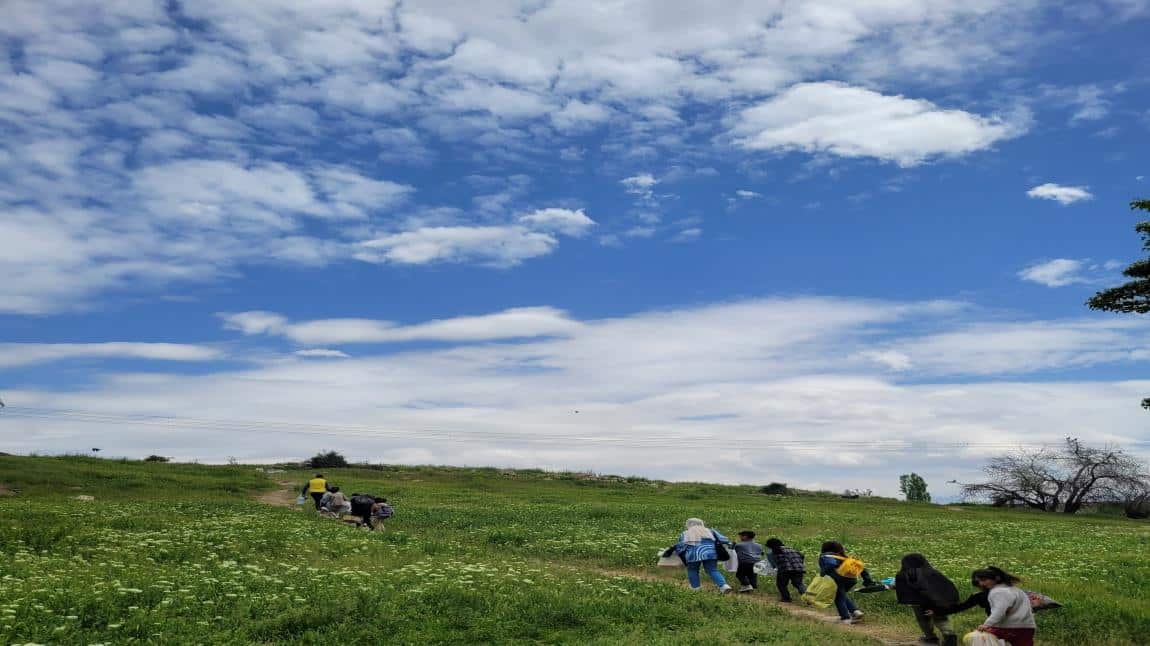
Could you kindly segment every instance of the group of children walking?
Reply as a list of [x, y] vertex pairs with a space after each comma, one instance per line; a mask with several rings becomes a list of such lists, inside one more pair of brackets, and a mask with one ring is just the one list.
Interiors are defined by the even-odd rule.
[[298, 500], [299, 504], [306, 504], [305, 493], [311, 496], [316, 511], [332, 518], [341, 519], [345, 513], [356, 519], [356, 526], [374, 530], [378, 526], [382, 529], [382, 521], [393, 516], [394, 510], [388, 503], [386, 498], [378, 497], [363, 493], [354, 493], [349, 497], [342, 493], [340, 487], [334, 486], [326, 480], [322, 474], [317, 474], [303, 486]]
[[1032, 646], [1036, 627], [1029, 595], [1015, 586], [1019, 579], [994, 566], [973, 571], [970, 583], [980, 590], [960, 604], [958, 589], [946, 576], [934, 569], [922, 554], [908, 554], [902, 558], [900, 570], [890, 586], [875, 582], [862, 561], [847, 554], [842, 544], [834, 540], [822, 543], [817, 563], [818, 575], [808, 588], [804, 581], [807, 569], [804, 555], [778, 538], [770, 538], [762, 545], [756, 542], [756, 533], [747, 529], [738, 533], [739, 540], [733, 543], [718, 531], [708, 528], [699, 518], [690, 518], [674, 546], [663, 552], [664, 558], [676, 553], [686, 567], [689, 584], [693, 590], [702, 590], [700, 570], [705, 571], [722, 593], [733, 591], [718, 569], [718, 562], [731, 560], [730, 547], [737, 561], [736, 576], [741, 594], [757, 590], [760, 572], [773, 572], [780, 602], [792, 602], [791, 587], [805, 600], [825, 597], [829, 604], [833, 593], [833, 604], [842, 623], [851, 624], [862, 620], [863, 614], [848, 593], [862, 580], [864, 593], [895, 588], [898, 602], [911, 607], [922, 633], [919, 643], [955, 646], [958, 639], [948, 620], [949, 615], [978, 606], [984, 609], [988, 617], [974, 634], [990, 642], [1014, 646]]

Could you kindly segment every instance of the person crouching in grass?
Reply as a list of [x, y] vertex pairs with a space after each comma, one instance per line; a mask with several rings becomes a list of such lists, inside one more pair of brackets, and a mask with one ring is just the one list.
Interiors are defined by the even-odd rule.
[[988, 567], [973, 572], [972, 577], [982, 589], [987, 590], [990, 609], [990, 615], [976, 630], [990, 633], [1014, 646], [1033, 646], [1036, 629], [1036, 625], [1030, 600], [1027, 594], [1016, 586], [1020, 579], [996, 567]]
[[740, 541], [733, 546], [738, 558], [738, 565], [736, 573], [736, 577], [741, 585], [739, 593], [754, 591], [758, 586], [758, 576], [754, 569], [756, 564], [762, 561], [763, 555], [762, 547], [758, 543], [754, 542], [755, 532], [748, 530], [738, 532]]

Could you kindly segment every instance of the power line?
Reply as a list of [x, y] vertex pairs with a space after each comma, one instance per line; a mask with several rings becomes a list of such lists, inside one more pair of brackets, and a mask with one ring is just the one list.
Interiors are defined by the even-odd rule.
[[[463, 443], [500, 441], [525, 444], [579, 444], [626, 448], [697, 449], [708, 446], [719, 446], [728, 439], [714, 434], [699, 434], [686, 437], [679, 435], [673, 438], [653, 437], [643, 438], [603, 435], [517, 431], [467, 431], [429, 428], [415, 429], [382, 428], [358, 425], [325, 425], [265, 420], [236, 420], [136, 413], [109, 413], [93, 411], [8, 406], [0, 417], [53, 420], [64, 422], [141, 425], [156, 428], [188, 429], [235, 433], [282, 433], [364, 439], [391, 440], [413, 439]], [[755, 450], [777, 449], [793, 451], [807, 451], [832, 447], [841, 447], [868, 453], [919, 450], [931, 451], [975, 448], [998, 449], [1054, 447], [1062, 444], [1062, 439], [1040, 442], [988, 442], [966, 441], [944, 442], [928, 440], [864, 440], [740, 438], [739, 448]], [[1124, 442], [1128, 446], [1150, 446], [1150, 441]]]

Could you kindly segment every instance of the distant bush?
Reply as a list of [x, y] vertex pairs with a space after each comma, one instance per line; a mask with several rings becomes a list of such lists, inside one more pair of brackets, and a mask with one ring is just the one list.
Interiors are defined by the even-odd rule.
[[170, 462], [170, 458], [158, 455], [148, 455], [143, 461], [148, 462], [165, 463]]
[[759, 493], [767, 495], [779, 495], [784, 496], [791, 495], [791, 491], [787, 484], [783, 483], [773, 482], [759, 488]]
[[314, 469], [335, 468], [347, 467], [348, 465], [346, 458], [336, 451], [329, 451], [325, 453], [318, 453], [314, 456], [305, 462], [306, 467]]

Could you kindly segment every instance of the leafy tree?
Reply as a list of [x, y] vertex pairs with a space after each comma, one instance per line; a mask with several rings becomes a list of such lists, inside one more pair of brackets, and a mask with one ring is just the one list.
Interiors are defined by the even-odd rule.
[[[1131, 280], [1122, 285], [1100, 291], [1087, 301], [1087, 305], [1092, 309], [1112, 312], [1150, 314], [1150, 256], [1132, 263], [1122, 273]], [[1143, 250], [1150, 252], [1150, 219], [1138, 223], [1134, 228], [1141, 235], [1143, 240]], [[1150, 212], [1150, 200], [1133, 200], [1130, 205], [1132, 210], [1140, 210]], [[1150, 397], [1142, 399], [1142, 407], [1150, 410]]]
[[1049, 512], [1075, 513], [1088, 503], [1112, 500], [1113, 489], [1123, 483], [1141, 479], [1145, 469], [1136, 459], [1114, 447], [1095, 448], [1086, 446], [1074, 438], [1067, 438], [1062, 449], [1045, 448], [1023, 451], [992, 458], [983, 469], [988, 481], [963, 485], [963, 495], [968, 498], [984, 498], [999, 506], [1018, 505]]
[[759, 488], [759, 492], [763, 494], [772, 495], [780, 495], [785, 496], [791, 493], [789, 488], [786, 483], [773, 482]]
[[306, 462], [307, 467], [315, 469], [332, 468], [347, 467], [348, 463], [344, 456], [334, 450], [332, 451], [318, 453]]
[[153, 462], [166, 463], [171, 460], [167, 457], [162, 456], [153, 454], [148, 456], [143, 460], [146, 462]]
[[923, 478], [914, 472], [900, 476], [900, 491], [908, 502], [931, 502], [931, 497], [927, 489], [927, 484]]

